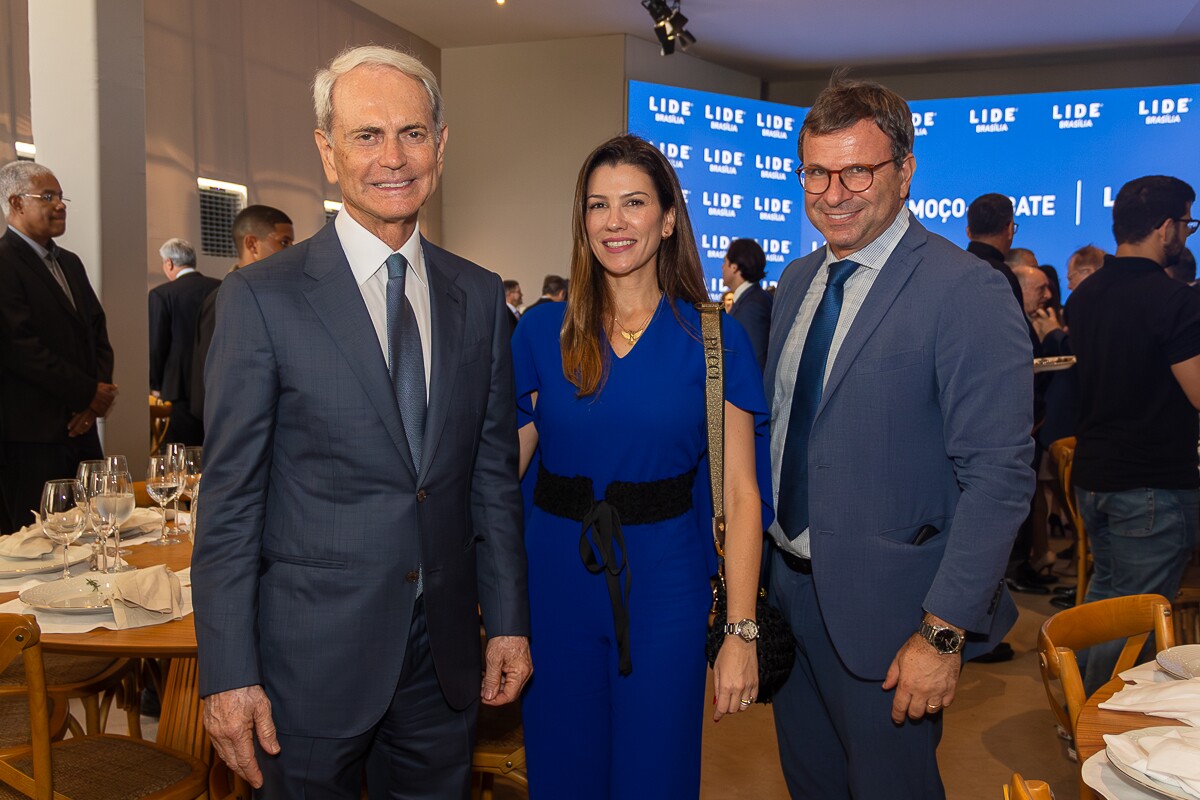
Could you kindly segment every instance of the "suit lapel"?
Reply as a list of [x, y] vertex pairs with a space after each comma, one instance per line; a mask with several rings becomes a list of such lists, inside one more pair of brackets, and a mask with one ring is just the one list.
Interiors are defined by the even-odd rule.
[[[13, 250], [21, 256], [21, 260], [54, 299], [62, 311], [74, 322], [82, 326], [82, 321], [76, 309], [72, 305], [51, 273], [46, 263], [28, 243], [17, 234], [11, 230], [6, 233]], [[60, 258], [59, 264], [78, 305], [78, 292]]]
[[455, 381], [465, 333], [465, 312], [464, 293], [457, 283], [457, 276], [443, 259], [441, 251], [422, 238], [422, 244], [429, 283], [431, 318], [431, 371], [428, 412], [425, 431], [422, 476], [428, 473], [429, 466], [435, 459], [440, 438], [446, 422], [446, 410], [452, 402]]
[[312, 282], [303, 290], [306, 298], [359, 381], [406, 466], [415, 479], [416, 474], [387, 367], [374, 327], [333, 225], [326, 225], [309, 242], [305, 273]]
[[825, 386], [816, 414], [821, 414], [837, 387], [848, 372], [857, 355], [883, 319], [921, 260], [920, 249], [926, 241], [927, 233], [915, 220], [911, 220], [909, 228], [881, 270], [870, 290], [837, 354], [836, 359]]

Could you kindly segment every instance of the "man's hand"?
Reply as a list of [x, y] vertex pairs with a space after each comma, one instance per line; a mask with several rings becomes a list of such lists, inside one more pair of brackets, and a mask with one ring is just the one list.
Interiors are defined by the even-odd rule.
[[533, 670], [527, 637], [507, 636], [498, 636], [488, 640], [485, 658], [486, 668], [482, 683], [481, 696], [486, 705], [499, 706], [516, 700]]
[[90, 409], [74, 414], [68, 423], [68, 435], [72, 438], [85, 434], [93, 427], [97, 418], [96, 414]]
[[1061, 330], [1062, 326], [1056, 314], [1053, 310], [1046, 308], [1041, 308], [1029, 316], [1030, 321], [1035, 333], [1038, 337], [1039, 341], [1044, 341], [1047, 335], [1051, 332], [1057, 330]]
[[97, 386], [95, 394], [88, 408], [98, 417], [105, 417], [113, 405], [119, 393], [118, 387], [114, 384], [99, 382]]
[[[927, 714], [937, 713], [952, 704], [961, 667], [961, 654], [944, 655], [937, 652], [931, 644], [915, 632], [900, 649], [889, 668], [882, 688], [886, 691], [895, 689], [891, 717], [896, 725], [902, 724], [906, 716], [916, 721]], [[945, 624], [933, 617], [932, 623]]]
[[263, 750], [272, 755], [280, 751], [271, 714], [271, 705], [261, 685], [253, 685], [211, 695], [204, 699], [204, 724], [210, 735], [214, 748], [227, 766], [257, 789], [262, 787], [263, 778], [254, 754], [254, 740], [255, 734]]

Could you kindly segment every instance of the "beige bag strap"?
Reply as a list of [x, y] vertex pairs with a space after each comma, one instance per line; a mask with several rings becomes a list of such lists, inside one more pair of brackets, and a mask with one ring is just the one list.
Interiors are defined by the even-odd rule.
[[726, 528], [726, 523], [723, 504], [724, 436], [724, 373], [723, 344], [720, 313], [723, 306], [719, 303], [698, 303], [694, 306], [700, 311], [702, 340], [704, 348], [706, 373], [705, 384], [707, 437], [713, 510], [713, 537], [718, 558], [723, 560]]

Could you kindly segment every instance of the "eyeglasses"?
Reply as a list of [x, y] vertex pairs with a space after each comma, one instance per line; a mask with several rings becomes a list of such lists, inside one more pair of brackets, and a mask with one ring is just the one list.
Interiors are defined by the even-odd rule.
[[48, 191], [40, 194], [24, 193], [17, 196], [38, 199], [46, 203], [51, 204], [60, 202], [64, 204], [71, 203], [70, 199], [65, 197], [62, 192], [56, 192]]
[[1193, 234], [1200, 228], [1200, 220], [1194, 219], [1186, 219], [1178, 218], [1173, 221], [1184, 225], [1187, 231], [1187, 236], [1191, 236]]
[[849, 192], [861, 193], [872, 187], [876, 171], [888, 164], [896, 164], [895, 160], [891, 158], [873, 165], [856, 164], [847, 166], [841, 169], [832, 170], [817, 166], [807, 167], [800, 167], [795, 170], [799, 180], [806, 193], [819, 195], [827, 191], [831, 184], [831, 176], [837, 175], [841, 183]]

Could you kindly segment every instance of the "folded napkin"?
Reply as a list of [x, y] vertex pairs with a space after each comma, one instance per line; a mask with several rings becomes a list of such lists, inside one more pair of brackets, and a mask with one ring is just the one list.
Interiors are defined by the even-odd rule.
[[1189, 680], [1175, 680], [1168, 682], [1138, 684], [1124, 687], [1108, 700], [1098, 704], [1103, 709], [1139, 712], [1155, 716], [1181, 720], [1194, 727], [1200, 727], [1200, 677]]
[[183, 603], [182, 590], [179, 578], [165, 567], [160, 565], [154, 567], [116, 574], [112, 608], [118, 629], [135, 628], [183, 618]]
[[1120, 679], [1128, 683], [1139, 684], [1172, 682], [1178, 680], [1165, 671], [1158, 665], [1157, 661], [1150, 661], [1129, 669], [1119, 674]]
[[156, 508], [135, 508], [132, 514], [125, 522], [120, 525], [119, 529], [121, 533], [154, 525], [156, 528], [162, 524], [162, 512]]
[[1167, 785], [1179, 787], [1184, 793], [1200, 800], [1200, 730], [1185, 728], [1170, 728], [1151, 734], [1139, 731], [1118, 735], [1105, 734], [1104, 739], [1110, 753], [1126, 765], [1146, 775]]
[[54, 551], [55, 544], [45, 536], [39, 524], [25, 527], [10, 535], [0, 537], [0, 555], [8, 558], [37, 559]]

